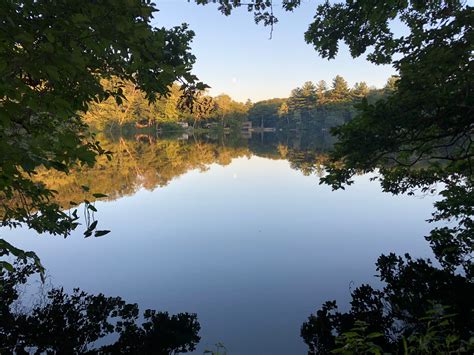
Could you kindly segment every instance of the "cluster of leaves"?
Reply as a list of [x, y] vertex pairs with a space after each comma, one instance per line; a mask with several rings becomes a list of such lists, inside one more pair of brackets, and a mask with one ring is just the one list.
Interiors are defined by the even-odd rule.
[[[211, 3], [218, 3], [218, 10], [227, 16], [231, 14], [234, 9], [245, 6], [248, 12], [252, 12], [256, 23], [262, 23], [267, 26], [272, 26], [279, 21], [273, 12], [273, 0], [254, 0], [250, 1], [234, 0], [193, 0], [198, 4], [204, 5]], [[282, 6], [285, 10], [290, 11], [301, 4], [301, 0], [282, 0]]]
[[[0, 349], [1, 353], [27, 353], [32, 350], [38, 353], [73, 354], [135, 354], [139, 353], [168, 354], [193, 351], [200, 340], [199, 334], [200, 326], [195, 314], [181, 313], [176, 315], [148, 310], [143, 313], [143, 321], [139, 323], [139, 310], [137, 304], [128, 304], [119, 297], [107, 297], [102, 294], [92, 295], [76, 289], [69, 295], [61, 288], [53, 288], [48, 291], [43, 300], [36, 304], [29, 310], [21, 308], [21, 295], [19, 290], [38, 269], [35, 265], [23, 260], [18, 263], [13, 271], [0, 270], [2, 285], [0, 292]], [[115, 334], [116, 342], [96, 348], [95, 341]]]
[[[469, 353], [474, 347], [474, 339], [472, 338], [468, 341], [460, 339], [455, 330], [453, 330], [450, 321], [451, 315], [446, 315], [441, 311], [443, 307], [436, 307], [421, 319], [425, 324], [425, 330], [419, 333], [415, 332], [408, 337], [402, 339], [402, 348], [398, 349], [397, 353], [406, 355], [413, 354], [456, 354]], [[387, 351], [381, 346], [376, 343], [384, 334], [377, 332], [369, 333], [367, 323], [360, 321], [356, 321], [354, 327], [349, 331], [336, 338], [336, 348], [330, 352], [336, 354], [371, 354], [378, 355], [387, 354]]]
[[[377, 44], [372, 61], [379, 63], [386, 62], [380, 57], [387, 57], [388, 61], [395, 52], [405, 55], [393, 63], [400, 73], [400, 79], [396, 82], [394, 92], [385, 100], [380, 100], [373, 104], [364, 101], [358, 106], [359, 114], [356, 119], [334, 130], [340, 140], [333, 155], [334, 160], [344, 160], [346, 168], [341, 170], [331, 170], [326, 182], [337, 188], [350, 182], [355, 172], [368, 172], [381, 167], [382, 185], [388, 191], [394, 193], [406, 192], [412, 187], [426, 186], [438, 181], [449, 182], [453, 175], [469, 178], [472, 174], [472, 163], [473, 151], [472, 142], [473, 90], [471, 85], [473, 77], [471, 57], [473, 31], [471, 25], [474, 15], [472, 8], [457, 1], [412, 2], [408, 1], [380, 3], [378, 8], [370, 1], [357, 1], [342, 5], [325, 5], [325, 15], [326, 26], [320, 26], [321, 31], [333, 30], [333, 35], [359, 49], [352, 54], [359, 55], [369, 46]], [[399, 40], [393, 40], [393, 35], [369, 35], [371, 27], [386, 34], [389, 20], [398, 15], [405, 21], [411, 30], [411, 34]], [[373, 18], [374, 24], [368, 23], [365, 36], [354, 36], [356, 29], [342, 25], [339, 17], [350, 18], [352, 25]], [[338, 50], [334, 40], [319, 32], [312, 35], [315, 41], [332, 41], [331, 58]], [[317, 44], [318, 52], [324, 56], [326, 46]]]

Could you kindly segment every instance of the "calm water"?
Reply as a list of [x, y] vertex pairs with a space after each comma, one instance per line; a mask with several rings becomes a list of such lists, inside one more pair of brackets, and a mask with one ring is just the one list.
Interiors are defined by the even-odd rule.
[[36, 251], [46, 268], [53, 284], [67, 288], [80, 287], [88, 292], [122, 296], [127, 302], [137, 302], [141, 307], [176, 312], [197, 312], [202, 329], [198, 353], [218, 342], [224, 342], [230, 354], [305, 354], [307, 348], [299, 336], [300, 324], [326, 300], [336, 299], [345, 310], [351, 287], [364, 282], [376, 283], [374, 262], [381, 253], [408, 252], [415, 256], [430, 256], [429, 247], [422, 237], [431, 229], [425, 221], [431, 214], [433, 197], [395, 197], [381, 192], [377, 183], [369, 182], [369, 176], [358, 177], [356, 183], [345, 191], [332, 192], [329, 187], [320, 185], [315, 162], [320, 154], [294, 140], [282, 143], [275, 139], [233, 143], [217, 141], [210, 142], [145, 140], [140, 136], [135, 140], [118, 140], [107, 143], [115, 148], [116, 158], [112, 165], [103, 162], [94, 170], [79, 172], [65, 180], [46, 175], [50, 184], [59, 186], [60, 193], [74, 195], [81, 184], [87, 183], [110, 196], [109, 200], [96, 203], [100, 228], [113, 230], [107, 237], [83, 239], [81, 229], [68, 238], [40, 236], [26, 230], [1, 231], [20, 248]]

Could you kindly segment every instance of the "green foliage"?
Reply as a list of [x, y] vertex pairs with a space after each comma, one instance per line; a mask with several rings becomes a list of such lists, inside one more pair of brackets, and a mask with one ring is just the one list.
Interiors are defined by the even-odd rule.
[[[192, 123], [193, 129], [206, 128], [211, 128], [222, 133], [227, 128], [239, 131], [244, 121], [252, 121], [253, 127], [305, 129], [315, 129], [318, 125], [333, 121], [329, 126], [335, 126], [343, 123], [351, 119], [355, 111], [353, 105], [366, 97], [377, 95], [384, 95], [389, 89], [379, 90], [369, 89], [364, 82], [357, 83], [353, 89], [349, 88], [346, 81], [340, 75], [334, 79], [332, 88], [328, 89], [325, 82], [321, 81], [316, 85], [309, 81], [300, 88], [295, 88], [288, 99], [275, 98], [254, 103], [249, 102], [245, 103], [236, 102], [228, 95], [222, 94], [212, 98], [203, 92], [196, 93], [192, 98], [182, 100], [182, 93], [179, 87], [174, 84], [170, 89], [170, 93], [151, 104], [146, 100], [144, 93], [136, 89], [132, 83], [125, 83], [123, 89], [124, 101], [120, 106], [111, 98], [103, 102], [92, 104], [84, 118], [89, 125], [100, 131], [109, 130], [120, 132], [131, 131], [144, 128], [161, 129], [168, 127], [179, 131], [179, 124], [186, 122]], [[103, 81], [104, 86], [112, 86], [113, 81]]]
[[[452, 326], [450, 320], [453, 315], [445, 314], [443, 307], [435, 307], [427, 312], [426, 316], [421, 319], [425, 324], [423, 331], [415, 331], [406, 338], [403, 338], [401, 348], [397, 350], [397, 353], [406, 355], [413, 354], [466, 354], [474, 351], [474, 336], [467, 340], [460, 339], [456, 331]], [[336, 354], [391, 354], [375, 343], [379, 338], [384, 337], [382, 333], [377, 332], [367, 333], [368, 323], [361, 321], [354, 321], [354, 327], [336, 338], [336, 348], [330, 352]]]
[[378, 332], [367, 333], [368, 324], [358, 320], [354, 322], [354, 327], [350, 331], [342, 333], [340, 336], [336, 338], [336, 346], [342, 346], [331, 351], [331, 353], [348, 355], [351, 354], [368, 354], [381, 355], [385, 353], [382, 348], [373, 341], [383, 336], [383, 334]]
[[426, 323], [425, 332], [415, 332], [403, 341], [403, 350], [404, 354], [459, 354], [472, 353], [474, 350], [474, 337], [472, 336], [467, 340], [461, 339], [452, 325], [451, 319], [454, 315], [450, 314], [446, 314], [446, 307], [440, 307], [438, 306], [427, 312], [426, 316], [421, 319]]
[[[219, 122], [223, 126], [237, 125], [247, 119], [248, 105], [232, 100], [229, 96], [224, 94], [214, 97], [207, 96], [204, 91], [195, 92], [193, 96], [186, 96], [181, 88], [176, 85], [172, 85], [168, 94], [151, 103], [146, 99], [146, 94], [138, 89], [130, 81], [123, 84], [123, 94], [124, 100], [120, 106], [111, 97], [105, 101], [91, 104], [88, 111], [83, 117], [86, 123], [100, 131], [124, 131], [129, 127], [133, 129], [153, 128], [158, 129], [174, 127], [179, 130], [179, 125], [185, 122], [193, 122], [193, 128], [198, 128], [198, 124]], [[102, 81], [105, 86], [113, 86], [115, 79]]]
[[280, 117], [280, 110], [281, 106], [286, 100], [276, 98], [274, 99], [264, 100], [256, 103], [249, 109], [248, 114], [249, 119], [254, 127], [276, 127], [278, 121]]
[[[318, 7], [314, 21], [305, 34], [306, 41], [314, 46], [320, 55], [325, 58], [334, 58], [337, 54], [340, 40], [348, 45], [353, 57], [357, 57], [365, 53], [369, 48], [371, 51], [366, 58], [376, 64], [391, 63], [394, 55], [410, 56], [413, 50], [421, 49], [426, 45], [432, 44], [436, 33], [443, 32], [443, 36], [449, 35], [446, 24], [466, 10], [470, 11], [463, 1], [451, 1], [439, 0], [426, 2], [422, 1], [385, 1], [363, 0], [331, 4], [328, 2]], [[404, 36], [396, 37], [391, 29], [390, 23], [397, 18], [408, 27], [409, 34]]]
[[349, 88], [347, 83], [344, 78], [338, 75], [334, 78], [331, 89], [327, 87], [326, 81], [320, 80], [316, 86], [311, 82], [306, 82], [302, 87], [294, 89], [291, 93], [290, 97], [281, 105], [278, 113], [280, 118], [279, 126], [287, 128], [308, 129], [316, 129], [318, 125], [324, 125], [327, 127], [332, 127], [340, 125], [352, 119], [356, 112], [354, 106], [362, 100], [377, 95], [384, 95], [386, 90], [381, 90], [369, 89], [366, 83], [362, 82], [355, 85], [353, 89]]
[[356, 83], [352, 92], [352, 95], [357, 99], [361, 99], [368, 96], [370, 94], [370, 90], [366, 83], [364, 82], [359, 82], [361, 83]]
[[332, 101], [338, 102], [342, 102], [350, 100], [351, 96], [350, 90], [347, 83], [344, 78], [338, 75], [333, 79], [332, 85], [332, 89], [329, 93], [329, 100]]

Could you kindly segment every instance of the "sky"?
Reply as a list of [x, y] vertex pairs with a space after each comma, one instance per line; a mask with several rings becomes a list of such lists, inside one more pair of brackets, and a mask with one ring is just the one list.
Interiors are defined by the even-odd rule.
[[208, 92], [213, 96], [225, 93], [239, 101], [251, 100], [256, 101], [278, 97], [288, 97], [292, 89], [302, 85], [306, 81], [326, 80], [329, 84], [336, 75], [342, 75], [352, 87], [356, 82], [364, 81], [370, 86], [383, 87], [388, 77], [396, 73], [392, 66], [371, 64], [364, 58], [352, 58], [346, 46], [342, 44], [337, 58], [329, 61], [320, 57], [313, 48], [304, 41], [304, 34], [316, 11], [319, 0], [303, 0], [302, 6], [293, 12], [284, 12], [277, 5], [274, 12], [280, 21], [274, 26], [273, 38], [269, 40], [271, 28], [254, 24], [253, 13], [249, 13], [244, 9], [239, 9], [227, 18], [218, 11], [216, 5], [199, 6], [186, 0], [154, 0], [159, 11], [151, 23], [155, 26], [168, 28], [187, 22], [196, 35], [192, 44], [192, 52], [197, 58], [193, 73], [212, 88]]

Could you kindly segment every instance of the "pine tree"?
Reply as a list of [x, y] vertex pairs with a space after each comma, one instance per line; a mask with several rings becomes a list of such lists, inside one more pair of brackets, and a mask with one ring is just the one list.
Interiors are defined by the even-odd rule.
[[339, 102], [348, 101], [350, 98], [350, 90], [347, 82], [342, 76], [338, 75], [333, 79], [332, 88], [332, 89], [329, 94], [329, 100], [332, 102]]

